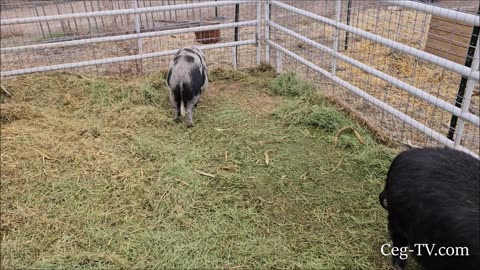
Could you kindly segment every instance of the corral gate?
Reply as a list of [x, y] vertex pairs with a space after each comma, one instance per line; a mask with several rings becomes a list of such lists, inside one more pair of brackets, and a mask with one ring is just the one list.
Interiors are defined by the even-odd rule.
[[[158, 67], [158, 58], [163, 65], [183, 42], [166, 42], [162, 38], [195, 33], [196, 40], [202, 42], [208, 58], [215, 59], [211, 64], [220, 66], [231, 63], [235, 68], [258, 65], [262, 61], [273, 63], [278, 72], [293, 70], [316, 82], [324, 95], [334, 100], [345, 110], [353, 113], [381, 135], [411, 145], [444, 145], [468, 152], [478, 157], [480, 143], [479, 46], [478, 31], [480, 16], [469, 11], [411, 1], [390, 0], [280, 1], [274, 0], [248, 1], [160, 1], [151, 1], [149, 6], [145, 0], [120, 1], [124, 6], [113, 7], [117, 0], [111, 0], [112, 7], [94, 8], [94, 0], [63, 1], [56, 15], [45, 11], [45, 6], [35, 6], [36, 13], [10, 15], [6, 5], [2, 4], [2, 32], [9, 31], [13, 39], [2, 39], [2, 78], [29, 73], [77, 68], [90, 72], [109, 73], [116, 63], [135, 63], [133, 72], [148, 72]], [[469, 44], [461, 44], [454, 29], [445, 29], [441, 37], [447, 44], [468, 48], [465, 64], [448, 60], [450, 48], [437, 48], [443, 57], [425, 51], [430, 24], [432, 16], [461, 24], [473, 30]], [[49, 58], [48, 52], [75, 54], [70, 48], [87, 48], [96, 47], [96, 51], [84, 62], [65, 57], [60, 64]], [[125, 46], [126, 55], [107, 57], [98, 51], [107, 51], [111, 41], [119, 47]], [[68, 6], [84, 4], [85, 12], [68, 11]], [[44, 38], [38, 39], [34, 34], [21, 32], [29, 26]], [[60, 39], [51, 30], [56, 26], [63, 29]], [[478, 10], [478, 1], [456, 1], [463, 4], [474, 3], [473, 8]], [[218, 31], [228, 32], [233, 35], [219, 38]], [[82, 35], [82, 26], [88, 21], [88, 31]], [[152, 42], [160, 45], [152, 49], [147, 45]], [[27, 35], [20, 43], [18, 36]], [[222, 48], [229, 48], [229, 51], [215, 51]], [[459, 120], [454, 126], [452, 118]], [[124, 29], [118, 26], [134, 26]], [[91, 31], [92, 27], [103, 31]], [[39, 57], [38, 52], [48, 54]]]

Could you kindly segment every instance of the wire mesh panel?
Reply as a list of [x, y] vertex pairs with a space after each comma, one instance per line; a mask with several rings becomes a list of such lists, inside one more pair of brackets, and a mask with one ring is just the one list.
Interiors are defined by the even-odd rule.
[[[253, 66], [257, 64], [257, 36], [255, 35], [257, 27], [257, 3], [252, 1], [144, 0], [122, 0], [38, 1], [1, 1], [1, 23], [2, 69], [2, 76], [20, 74], [11, 71], [38, 68], [24, 73], [39, 71], [43, 67], [51, 67], [43, 70], [64, 69], [60, 65], [75, 63], [75, 67], [85, 72], [94, 72], [104, 74], [130, 74], [167, 68], [169, 57], [164, 57], [154, 53], [171, 51], [193, 44], [210, 48], [205, 52], [210, 66], [233, 65], [240, 67]], [[106, 58], [111, 60], [104, 64]], [[58, 19], [58, 15], [65, 16]], [[27, 22], [20, 20], [27, 18]]]
[[[470, 20], [478, 22], [478, 1], [438, 1], [435, 6], [412, 1], [273, 1], [266, 6], [271, 22], [267, 31], [270, 41], [279, 46], [271, 46], [269, 61], [274, 65], [280, 62], [283, 70], [290, 69], [302, 72], [310, 79], [317, 81], [320, 89], [327, 96], [333, 99], [347, 110], [354, 112], [381, 135], [412, 145], [421, 146], [446, 144], [478, 153], [480, 143], [478, 129], [479, 112], [478, 53], [471, 54], [478, 46], [478, 35]], [[458, 124], [452, 125], [452, 114], [463, 114], [462, 129]], [[433, 19], [442, 20], [441, 31], [433, 29]], [[471, 91], [460, 92], [463, 77], [464, 84], [468, 83]], [[452, 10], [460, 11], [449, 18], [441, 14]], [[468, 38], [459, 38], [459, 28], [468, 33]], [[451, 138], [454, 142], [446, 138], [453, 128], [456, 132]], [[360, 91], [365, 94], [362, 100], [354, 91]], [[342, 81], [349, 84], [347, 88], [340, 85]], [[463, 61], [450, 60], [460, 56]], [[473, 65], [465, 66], [468, 58]], [[308, 66], [301, 58], [314, 65]], [[401, 2], [414, 5], [396, 5]], [[331, 83], [332, 76], [339, 81]], [[458, 14], [466, 16], [455, 19]], [[428, 47], [437, 51], [428, 51]], [[436, 7], [441, 9], [427, 10]], [[337, 57], [332, 56], [338, 52]]]

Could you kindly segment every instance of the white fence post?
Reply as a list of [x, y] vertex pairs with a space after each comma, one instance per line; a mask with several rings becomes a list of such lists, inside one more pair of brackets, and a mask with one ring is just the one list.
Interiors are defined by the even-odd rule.
[[[467, 83], [465, 95], [463, 99], [461, 111], [463, 113], [469, 112], [470, 103], [471, 103], [472, 96], [476, 81], [470, 78]], [[480, 71], [480, 39], [478, 39], [476, 45], [475, 52], [472, 63], [472, 71]], [[463, 130], [464, 130], [465, 122], [463, 119], [459, 118], [459, 121], [457, 129], [455, 133], [454, 144], [456, 146], [460, 145], [462, 140]]]
[[270, 46], [268, 42], [270, 39], [270, 24], [269, 26], [270, 18], [270, 0], [265, 0], [265, 14], [264, 18], [265, 36], [265, 62], [268, 64], [270, 61]]
[[237, 49], [236, 47], [232, 47], [232, 64], [234, 69], [237, 69], [238, 68], [237, 57]]
[[256, 30], [257, 48], [257, 58], [256, 61], [258, 66], [261, 62], [261, 20], [261, 1], [258, 1], [257, 4], [256, 8], [257, 10], [257, 26]]
[[[141, 30], [141, 24], [140, 13], [136, 13], [135, 16], [135, 31], [137, 35], [139, 35]], [[138, 36], [137, 37], [137, 55], [142, 55], [143, 53], [143, 43], [142, 39]], [[139, 59], [137, 63], [137, 69], [139, 64], [140, 65], [140, 69], [136, 71], [140, 71], [143, 72], [143, 63], [142, 59]], [[132, 4], [134, 9], [137, 10], [138, 8], [138, 0], [132, 0]]]
[[[338, 50], [339, 44], [339, 30], [338, 25], [337, 25], [335, 27], [334, 35], [334, 39], [333, 48], [334, 54], [336, 54]], [[339, 23], [340, 23], [341, 7], [341, 1], [343, 0], [336, 0], [336, 13], [335, 20], [337, 24]], [[335, 55], [333, 55], [332, 58], [332, 68], [331, 72], [334, 77], [336, 74], [336, 72], [337, 60]]]

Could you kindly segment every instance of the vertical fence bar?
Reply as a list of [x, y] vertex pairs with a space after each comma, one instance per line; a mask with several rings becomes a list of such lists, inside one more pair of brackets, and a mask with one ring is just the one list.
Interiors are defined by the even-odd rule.
[[[236, 4], [235, 7], [235, 23], [238, 23], [239, 19], [239, 15], [240, 9], [239, 4]], [[235, 58], [234, 63], [235, 63], [234, 67], [237, 68], [238, 58], [238, 47], [236, 46], [232, 48], [235, 50], [234, 55]], [[239, 39], [239, 28], [237, 25], [234, 29], [234, 41], [238, 41]]]
[[[87, 17], [88, 24], [89, 30], [88, 28], [88, 33], [91, 33], [92, 29], [91, 23], [90, 21], [90, 17]], [[87, 6], [86, 2], [85, 0], [83, 1], [85, 12], [89, 12]]]
[[[127, 25], [128, 25], [128, 16], [129, 15], [125, 16], [127, 21], [127, 24], [126, 24], [125, 24], [123, 19], [124, 15], [119, 15], [120, 20], [122, 28], [126, 26]], [[121, 5], [120, 4], [124, 2], [118, 2], [114, 1], [114, 3], [116, 2], [118, 6], [118, 9], [122, 9]], [[116, 23], [115, 26], [117, 26]]]
[[[149, 29], [150, 28], [148, 18], [148, 13], [144, 13], [145, 21], [145, 28]], [[146, 7], [146, 3], [145, 0], [143, 0], [142, 3], [143, 3], [143, 7]]]
[[235, 46], [233, 47], [232, 48], [232, 64], [234, 69], [237, 69], [238, 68], [237, 57], [237, 47]]
[[[64, 20], [60, 20], [61, 27], [64, 34], [66, 36], [68, 33], [65, 26], [66, 26], [66, 24]], [[59, 2], [55, 3], [55, 5], [57, 12], [58, 15], [62, 14], [59, 7], [59, 3], [57, 3]]]
[[[334, 37], [333, 50], [335, 55], [337, 53], [339, 45], [339, 34], [340, 30], [339, 30], [338, 26], [335, 26]], [[343, 0], [336, 0], [336, 14], [335, 19], [336, 23], [340, 23], [341, 7], [341, 1]], [[337, 61], [335, 56], [332, 56], [332, 67], [331, 72], [334, 77], [336, 74], [336, 69]]]
[[199, 10], [200, 23], [202, 24], [203, 23], [202, 8], [197, 9]]
[[[141, 22], [140, 13], [136, 13], [138, 14], [135, 14], [135, 32], [138, 34], [140, 34], [141, 30]], [[143, 45], [142, 40], [141, 38], [137, 38], [138, 54], [143, 54]], [[132, 0], [132, 4], [134, 9], [138, 9], [138, 0]]]
[[[74, 17], [73, 21], [75, 26], [75, 35], [79, 35], [80, 33], [76, 19]], [[70, 7], [71, 13], [75, 13], [72, 2], [70, 2]]]
[[[462, 113], [465, 113], [469, 111], [472, 96], [476, 81], [470, 78], [466, 85], [466, 91], [462, 101], [461, 108]], [[480, 70], [479, 63], [480, 65], [480, 41], [477, 36], [477, 43], [475, 47], [475, 53], [473, 57], [472, 65], [472, 69], [476, 71]], [[458, 127], [455, 134], [454, 145], [457, 146], [461, 144], [462, 137], [465, 123], [465, 120], [459, 119]]]
[[[192, 17], [193, 15], [192, 19], [194, 20], [198, 17], [195, 17], [195, 10], [196, 9], [192, 8]], [[193, 4], [193, 0], [192, 0], [189, 2]]]
[[[101, 23], [102, 23], [102, 27], [101, 31], [104, 31], [105, 27], [105, 23], [103, 17], [104, 16], [100, 17]], [[102, 9], [102, 6], [101, 8], [99, 0], [97, 0], [97, 6], [99, 11], [103, 10]]]
[[[73, 29], [71, 23], [70, 24], [70, 19], [66, 20], [66, 21], [68, 29], [68, 31], [70, 34], [74, 34], [74, 31], [71, 29]], [[63, 6], [62, 4], [62, 12], [64, 12], [66, 8], [66, 2]], [[59, 10], [59, 15], [61, 14]]]
[[[154, 13], [152, 12], [150, 13], [151, 21], [152, 28], [155, 28], [155, 24]], [[154, 6], [152, 4], [152, 0], [149, 0], [149, 7], [150, 7]]]
[[[49, 22], [47, 21], [46, 23], [50, 38], [52, 38], [53, 37]], [[44, 17], [45, 16], [47, 15], [45, 9], [44, 5], [42, 2], [41, 6], [43, 13]]]
[[[163, 16], [163, 23], [165, 23], [167, 21], [166, 16], [166, 12], [164, 11], [162, 12]], [[164, 0], [161, 0], [161, 6], [162, 6], [166, 5], [164, 4]]]
[[270, 39], [270, 24], [269, 26], [271, 12], [270, 11], [271, 6], [270, 1], [271, 0], [265, 0], [265, 6], [264, 8], [265, 12], [264, 17], [265, 37], [265, 62], [268, 64], [270, 61], [270, 46], [268, 42]]
[[[172, 20], [172, 14], [171, 10], [168, 11], [169, 17], [169, 21], [171, 24]], [[170, 5], [170, 0], [167, 0], [167, 5]]]
[[[479, 50], [478, 46], [478, 42], [480, 33], [480, 26], [474, 26], [471, 37], [470, 44], [467, 54], [466, 60], [465, 62], [465, 66], [472, 67], [472, 62], [474, 62], [474, 56]], [[462, 76], [459, 88], [456, 99], [455, 106], [462, 107], [463, 99], [468, 82], [468, 78]], [[449, 129], [447, 137], [452, 140], [454, 139], [455, 130], [457, 126], [458, 116], [452, 115]], [[477, 12], [478, 17], [480, 15], [480, 5]]]
[[279, 50], [277, 50], [276, 53], [276, 73], [278, 74], [282, 72], [283, 70], [282, 56], [282, 52]]
[[261, 1], [257, 1], [257, 26], [256, 31], [257, 49], [257, 60], [256, 58], [257, 65], [259, 65], [261, 61]]
[[[347, 3], [347, 12], [346, 23], [349, 27], [350, 26], [351, 14], [351, 10], [352, 0], [348, 0]], [[346, 31], [345, 36], [345, 50], [349, 49], [348, 48], [349, 37], [349, 33], [350, 32]]]
[[[138, 34], [140, 34], [141, 30], [141, 22], [140, 13], [136, 13], [135, 16], [135, 32]], [[137, 53], [138, 55], [142, 55], [143, 53], [143, 45], [142, 38], [138, 37], [137, 38]], [[140, 65], [140, 69], [139, 70], [141, 73], [143, 70], [143, 62], [141, 58], [137, 63], [137, 65]], [[132, 4], [134, 9], [138, 9], [138, 0], [132, 0]]]
[[[100, 29], [98, 25], [97, 18], [97, 17], [92, 18], [94, 19], [96, 30], [96, 32], [99, 32]], [[90, 1], [90, 5], [92, 9], [92, 12], [95, 12], [95, 7], [94, 9], [93, 1]]]
[[[40, 29], [42, 33], [43, 39], [46, 39], [45, 32], [43, 28], [42, 22], [39, 22], [38, 24]], [[40, 17], [40, 15], [37, 8], [38, 7], [38, 3], [35, 3], [33, 8], [37, 17]]]
[[[174, 10], [175, 22], [176, 22], [180, 21], [178, 19], [178, 15], [177, 10]], [[177, 4], [175, 0], [174, 1], [174, 5], [176, 5]]]

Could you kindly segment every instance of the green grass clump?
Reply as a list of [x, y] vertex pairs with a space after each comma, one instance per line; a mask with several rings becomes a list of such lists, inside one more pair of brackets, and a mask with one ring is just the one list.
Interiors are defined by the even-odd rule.
[[[268, 96], [261, 87], [269, 85], [273, 75], [268, 68], [250, 71], [228, 71], [211, 83], [194, 116], [195, 126], [192, 130], [174, 122], [162, 73], [125, 80], [110, 78], [94, 78], [84, 79], [69, 75], [42, 75], [33, 79], [28, 76], [5, 82], [5, 86], [15, 94], [15, 99], [6, 98], [1, 105], [2, 113], [8, 115], [2, 123], [1, 166], [2, 188], [0, 197], [2, 216], [0, 235], [2, 242], [1, 269], [263, 269], [267, 268], [356, 269], [390, 269], [390, 259], [380, 254], [380, 246], [387, 242], [386, 213], [377, 202], [389, 163], [397, 150], [381, 145], [362, 127], [339, 112], [326, 101], [287, 96]], [[342, 133], [334, 145], [338, 130], [351, 125], [364, 138], [362, 145], [351, 131]]]
[[296, 73], [292, 72], [288, 72], [282, 74], [278, 77], [271, 81], [270, 88], [273, 94], [283, 96], [290, 97], [303, 96], [307, 96], [311, 94], [316, 90], [315, 85], [311, 83], [300, 78]]
[[210, 82], [221, 81], [237, 81], [245, 79], [247, 75], [245, 71], [237, 70], [226, 68], [221, 67], [219, 68], [213, 69], [209, 71], [209, 80]]
[[386, 179], [386, 175], [390, 166], [390, 165], [394, 158], [398, 153], [398, 149], [394, 149], [378, 144], [373, 147], [365, 147], [354, 156], [354, 160], [363, 166], [359, 166], [359, 175], [362, 175], [366, 179]]
[[142, 83], [140, 86], [140, 90], [143, 95], [143, 99], [145, 104], [153, 105], [161, 103], [164, 96], [161, 92], [164, 89], [160, 88], [160, 89], [155, 87], [151, 85]]
[[339, 129], [353, 124], [351, 120], [347, 118], [332, 106], [324, 103], [318, 104], [312, 104], [307, 101], [299, 100], [286, 101], [283, 107], [274, 113], [275, 116], [290, 124], [301, 125], [305, 125], [319, 128], [327, 132], [335, 132]]
[[125, 88], [121, 86], [117, 85], [110, 84], [106, 81], [102, 80], [94, 80], [89, 82], [90, 94], [90, 99], [93, 103], [105, 106], [110, 106], [116, 103], [118, 103], [125, 99], [129, 97], [129, 93], [134, 89], [129, 88]]

